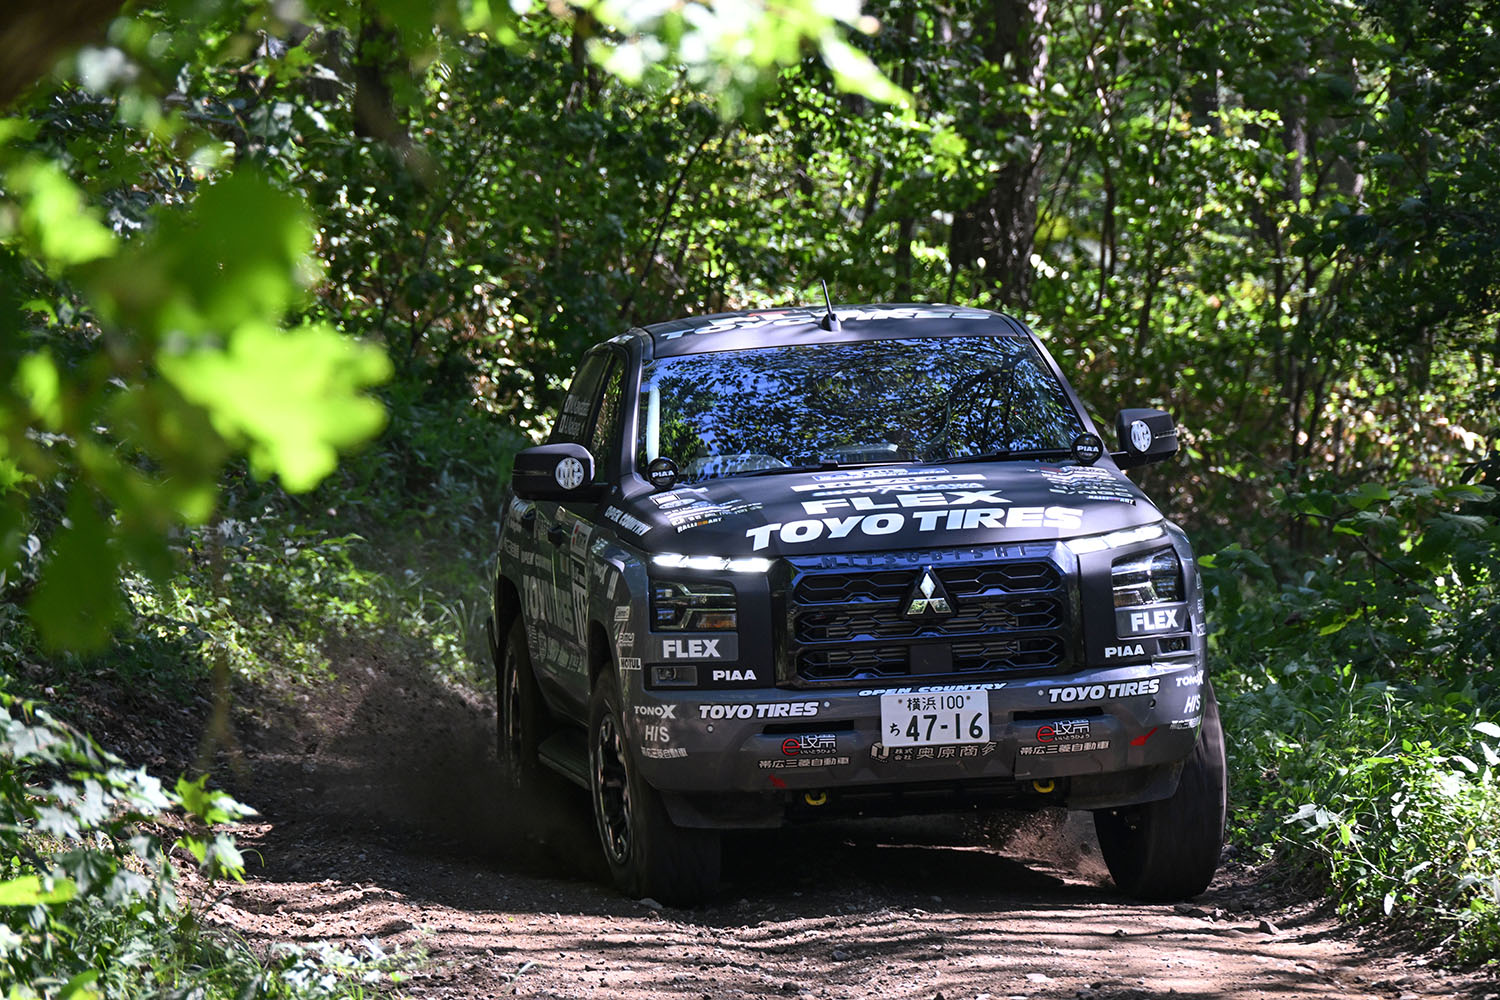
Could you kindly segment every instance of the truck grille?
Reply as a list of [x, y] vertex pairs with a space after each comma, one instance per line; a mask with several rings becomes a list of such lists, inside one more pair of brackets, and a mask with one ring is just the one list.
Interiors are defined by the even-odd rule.
[[[861, 566], [859, 556], [790, 559], [792, 574], [786, 588], [785, 666], [793, 683], [832, 684], [920, 677], [1037, 674], [1063, 670], [1075, 621], [1074, 594], [1055, 558], [1051, 542], [968, 550], [903, 554], [903, 567], [892, 569]], [[950, 616], [922, 621], [906, 616], [906, 608], [924, 567], [930, 567], [947, 592], [954, 611]]]

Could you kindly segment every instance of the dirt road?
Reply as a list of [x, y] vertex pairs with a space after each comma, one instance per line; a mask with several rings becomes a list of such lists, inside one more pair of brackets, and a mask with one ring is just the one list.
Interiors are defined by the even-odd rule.
[[412, 677], [366, 649], [343, 663], [344, 687], [308, 700], [293, 723], [244, 735], [251, 766], [241, 796], [262, 809], [264, 821], [241, 831], [252, 877], [220, 899], [208, 916], [256, 941], [378, 941], [384, 949], [421, 950], [429, 956], [401, 989], [412, 997], [720, 998], [747, 997], [1136, 1000], [1143, 997], [1322, 998], [1460, 996], [1500, 1000], [1500, 985], [1443, 974], [1388, 945], [1376, 955], [1328, 916], [1266, 888], [1257, 872], [1230, 860], [1209, 892], [1189, 906], [1133, 905], [1111, 890], [1086, 820], [1045, 814], [1003, 834], [970, 820], [844, 823], [733, 837], [726, 845], [725, 890], [718, 904], [687, 912], [622, 898], [606, 887], [582, 792], [565, 794], [553, 816], [514, 818], [495, 803], [490, 708], [466, 695]]

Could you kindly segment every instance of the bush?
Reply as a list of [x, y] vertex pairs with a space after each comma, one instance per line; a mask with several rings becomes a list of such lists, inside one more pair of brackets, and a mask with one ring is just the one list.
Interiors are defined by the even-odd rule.
[[1240, 839], [1317, 860], [1347, 915], [1401, 924], [1475, 962], [1500, 955], [1500, 741], [1500, 677], [1494, 669], [1500, 529], [1485, 507], [1494, 500], [1488, 488], [1407, 483], [1391, 488], [1367, 484], [1351, 491], [1283, 492], [1282, 510], [1323, 523], [1330, 535], [1330, 552], [1288, 581], [1277, 581], [1269, 566], [1252, 552], [1233, 546], [1203, 561], [1216, 624], [1209, 651], [1225, 691]]
[[131, 769], [37, 705], [0, 690], [0, 982], [10, 983], [8, 1000], [159, 996], [319, 998], [361, 996], [376, 984], [389, 981], [392, 959], [376, 950], [361, 959], [335, 949], [284, 949], [264, 958], [241, 942], [204, 926], [178, 896], [171, 852], [183, 852], [209, 879], [241, 878], [242, 857], [222, 825], [251, 812], [226, 794], [182, 777], [171, 790], [140, 769]]

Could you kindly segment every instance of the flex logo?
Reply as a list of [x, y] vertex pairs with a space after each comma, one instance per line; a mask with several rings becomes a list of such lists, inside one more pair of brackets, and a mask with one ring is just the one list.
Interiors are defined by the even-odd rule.
[[731, 634], [664, 637], [653, 635], [649, 638], [648, 659], [653, 662], [700, 661], [734, 661], [739, 659], [738, 635]]
[[951, 616], [954, 612], [947, 591], [929, 566], [924, 566], [920, 576], [912, 591], [908, 596], [908, 604], [904, 613], [906, 617], [922, 620]]
[[1185, 610], [1182, 606], [1127, 611], [1123, 610], [1117, 612], [1117, 629], [1121, 635], [1133, 635], [1175, 631], [1185, 628], [1184, 619]]
[[662, 658], [709, 659], [722, 658], [718, 648], [720, 639], [664, 639], [662, 643]]

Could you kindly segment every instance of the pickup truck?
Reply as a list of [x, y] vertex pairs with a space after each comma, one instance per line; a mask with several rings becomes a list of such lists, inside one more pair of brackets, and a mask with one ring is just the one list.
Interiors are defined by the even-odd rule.
[[1173, 417], [1156, 409], [1119, 410], [1112, 452], [1042, 341], [1022, 322], [994, 311], [939, 305], [875, 305], [713, 314], [629, 330], [585, 352], [546, 444], [517, 453], [503, 517], [489, 634], [497, 671], [499, 746], [507, 793], [523, 811], [560, 774], [589, 792], [600, 845], [619, 890], [683, 906], [709, 899], [720, 876], [720, 833], [832, 817], [1055, 806], [1092, 812], [1104, 860], [1119, 889], [1140, 899], [1177, 900], [1203, 892], [1218, 866], [1226, 814], [1225, 754], [1218, 711], [1205, 668], [1204, 600], [1190, 541], [1121, 471], [1172, 457], [1179, 447]]

